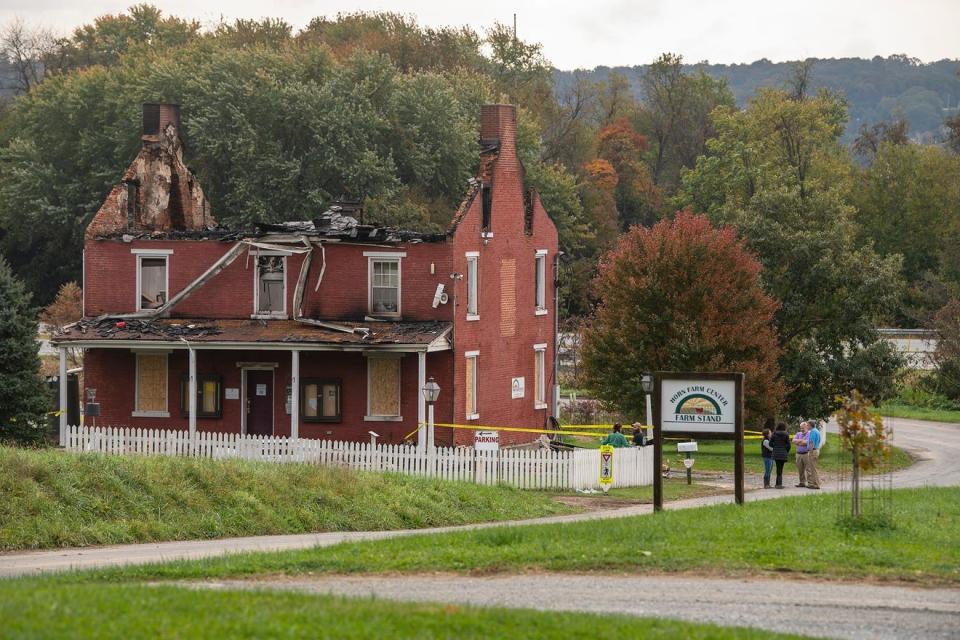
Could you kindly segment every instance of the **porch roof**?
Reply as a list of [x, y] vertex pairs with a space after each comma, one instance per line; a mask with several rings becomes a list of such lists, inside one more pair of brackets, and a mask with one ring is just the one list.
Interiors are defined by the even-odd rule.
[[159, 347], [180, 348], [287, 349], [354, 351], [375, 350], [400, 351], [439, 351], [451, 348], [449, 339], [452, 323], [445, 321], [369, 321], [365, 322], [327, 321], [310, 319], [300, 320], [218, 319], [182, 318], [145, 320], [141, 319], [87, 318], [61, 330], [50, 341], [59, 346], [136, 348]]

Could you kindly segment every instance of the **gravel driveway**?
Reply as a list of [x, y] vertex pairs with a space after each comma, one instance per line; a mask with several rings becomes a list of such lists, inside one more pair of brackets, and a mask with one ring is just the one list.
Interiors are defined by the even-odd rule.
[[822, 637], [866, 639], [953, 638], [960, 636], [960, 589], [926, 589], [897, 586], [861, 585], [800, 580], [732, 579], [666, 576], [612, 576], [551, 574], [513, 576], [479, 577], [449, 576], [331, 576], [315, 579], [283, 579], [263, 582], [237, 581], [191, 584], [195, 588], [226, 589], [266, 588], [359, 597], [374, 597], [402, 601], [437, 602], [491, 606], [652, 616], [750, 627]]

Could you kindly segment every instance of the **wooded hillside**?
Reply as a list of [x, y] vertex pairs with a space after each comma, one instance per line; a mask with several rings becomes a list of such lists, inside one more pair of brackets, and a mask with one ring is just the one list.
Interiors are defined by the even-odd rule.
[[[825, 59], [813, 58], [812, 90], [822, 87], [841, 92], [847, 102], [849, 121], [841, 139], [845, 143], [851, 143], [862, 125], [869, 126], [901, 116], [908, 121], [912, 139], [924, 142], [933, 142], [941, 138], [941, 127], [945, 116], [956, 114], [960, 105], [960, 59], [946, 60], [925, 63], [905, 55], [895, 55], [890, 57]], [[761, 87], [783, 88], [789, 80], [795, 62], [776, 63], [763, 59], [747, 64], [716, 64], [684, 65], [685, 72], [689, 73], [702, 68], [710, 77], [725, 80], [740, 107]], [[554, 70], [557, 87], [561, 89], [573, 83], [575, 74], [581, 74], [593, 81], [605, 81], [612, 70], [628, 79], [635, 96], [642, 97], [641, 77], [647, 65], [635, 66], [600, 67], [579, 72]]]

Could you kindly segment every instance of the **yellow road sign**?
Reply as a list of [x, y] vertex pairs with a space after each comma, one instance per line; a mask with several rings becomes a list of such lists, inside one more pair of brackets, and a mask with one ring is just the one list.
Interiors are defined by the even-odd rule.
[[600, 456], [600, 476], [599, 480], [602, 487], [611, 485], [613, 482], [613, 461], [614, 447], [610, 445], [604, 445], [599, 448]]

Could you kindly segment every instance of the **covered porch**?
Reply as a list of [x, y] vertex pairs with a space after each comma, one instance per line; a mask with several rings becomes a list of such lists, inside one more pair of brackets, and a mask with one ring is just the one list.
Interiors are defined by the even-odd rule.
[[[209, 432], [369, 442], [371, 430], [386, 444], [398, 444], [413, 432], [419, 445], [426, 447], [426, 430], [417, 428], [426, 418], [426, 405], [420, 390], [430, 376], [451, 392], [453, 373], [449, 323], [434, 322], [339, 323], [309, 326], [293, 321], [199, 320], [114, 321], [83, 324], [56, 338], [62, 368], [66, 367], [66, 347], [85, 348], [83, 401], [93, 404], [84, 425]], [[438, 422], [448, 420], [452, 413], [452, 392], [436, 406]], [[68, 427], [65, 411], [60, 414], [61, 434]]]

